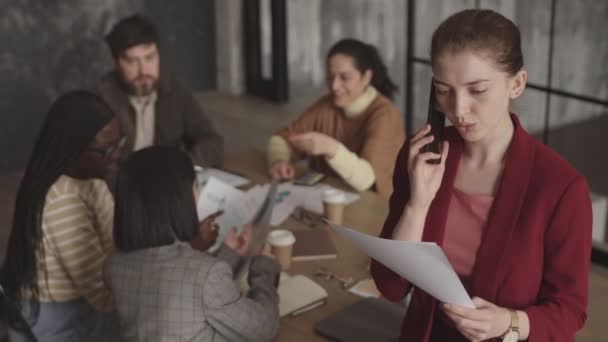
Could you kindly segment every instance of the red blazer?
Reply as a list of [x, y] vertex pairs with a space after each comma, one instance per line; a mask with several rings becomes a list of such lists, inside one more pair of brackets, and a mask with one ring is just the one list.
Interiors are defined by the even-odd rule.
[[[592, 215], [589, 191], [585, 178], [553, 151], [526, 133], [515, 115], [511, 115], [515, 128], [514, 135], [506, 156], [505, 167], [477, 256], [471, 279], [470, 296], [477, 296], [503, 307], [526, 311], [530, 321], [530, 341], [574, 341], [576, 331], [582, 328], [586, 320], [591, 245]], [[443, 181], [429, 210], [424, 227], [423, 241], [432, 241], [442, 245], [450, 197], [463, 147], [463, 141], [453, 127], [446, 129], [446, 139], [451, 143]], [[402, 325], [400, 341], [428, 341], [438, 309], [436, 299], [415, 287], [407, 314]], [[399, 153], [393, 178], [394, 190], [390, 200], [390, 210], [380, 237], [390, 238], [410, 194], [406, 167], [409, 147], [407, 141]], [[390, 300], [397, 301], [402, 299], [413, 285], [377, 261], [372, 260], [371, 273], [381, 293]], [[433, 336], [446, 336], [440, 340], [465, 340], [457, 331], [440, 322]]]

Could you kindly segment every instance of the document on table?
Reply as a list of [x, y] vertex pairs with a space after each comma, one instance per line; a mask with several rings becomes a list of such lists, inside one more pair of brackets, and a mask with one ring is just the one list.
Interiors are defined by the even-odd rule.
[[[270, 222], [271, 226], [277, 226], [286, 220], [295, 208], [295, 203], [294, 205], [290, 199], [291, 191], [287, 183], [283, 183], [277, 187], [277, 189], [274, 204], [274, 208], [272, 213]], [[256, 185], [246, 192], [246, 200], [256, 206], [260, 206], [263, 202], [267, 194], [271, 184], [266, 184], [264, 185]]]
[[[298, 206], [312, 212], [319, 214], [323, 214], [323, 206], [322, 199], [324, 191], [332, 188], [331, 186], [324, 184], [312, 187], [310, 186], [302, 186], [294, 185], [290, 182], [279, 184], [275, 204], [275, 208], [272, 214], [271, 225], [276, 226], [285, 221]], [[353, 203], [361, 197], [357, 194], [349, 192], [344, 192], [346, 196], [346, 205]]]
[[[314, 213], [323, 214], [323, 193], [328, 190], [337, 189], [327, 184], [320, 184], [314, 187], [306, 186], [290, 185], [293, 196], [293, 200], [298, 206]], [[343, 190], [346, 198], [345, 205], [349, 205], [359, 199], [361, 195]]]
[[372, 258], [383, 264], [419, 288], [430, 294], [441, 302], [455, 304], [471, 308], [475, 307], [460, 280], [440, 247], [434, 243], [426, 242], [412, 242], [384, 239], [367, 235], [339, 225], [328, 222], [333, 229], [341, 236], [354, 244]]
[[197, 175], [197, 181], [201, 184], [205, 183], [211, 176], [223, 182], [232, 186], [237, 187], [243, 186], [251, 183], [250, 180], [242, 176], [226, 171], [214, 168], [203, 168], [199, 166], [195, 166], [195, 170]]

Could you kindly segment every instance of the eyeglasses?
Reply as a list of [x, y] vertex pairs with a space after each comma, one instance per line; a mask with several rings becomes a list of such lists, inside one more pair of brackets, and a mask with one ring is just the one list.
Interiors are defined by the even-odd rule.
[[105, 158], [109, 157], [117, 151], [121, 150], [124, 146], [126, 142], [126, 138], [127, 137], [123, 136], [118, 141], [111, 145], [105, 148], [99, 148], [91, 147], [87, 148], [87, 151], [99, 153]]
[[320, 267], [314, 272], [314, 276], [319, 277], [321, 277], [327, 280], [335, 279], [340, 285], [343, 289], [347, 289], [353, 285], [355, 281], [352, 277], [346, 277], [340, 276], [335, 273], [330, 271], [324, 267]]

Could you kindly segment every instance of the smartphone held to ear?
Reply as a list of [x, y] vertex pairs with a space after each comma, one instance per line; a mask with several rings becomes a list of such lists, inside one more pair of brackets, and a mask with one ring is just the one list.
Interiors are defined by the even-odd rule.
[[[427, 123], [431, 126], [431, 130], [426, 136], [433, 135], [435, 139], [430, 143], [422, 147], [422, 152], [431, 152], [441, 154], [444, 139], [445, 117], [436, 100], [435, 86], [432, 81], [429, 99], [429, 104], [427, 118]], [[435, 164], [439, 164], [442, 159], [432, 159], [427, 161], [428, 163]]]

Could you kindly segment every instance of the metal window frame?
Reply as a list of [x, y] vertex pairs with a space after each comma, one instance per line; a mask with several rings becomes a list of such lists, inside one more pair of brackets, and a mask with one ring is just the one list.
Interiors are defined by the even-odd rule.
[[260, 0], [242, 0], [243, 16], [243, 28], [245, 63], [245, 87], [246, 93], [279, 102], [284, 102], [288, 100], [288, 95], [287, 34], [287, 9], [286, 0], [271, 0], [272, 52], [272, 77], [268, 79], [263, 77], [262, 70], [261, 34], [260, 17]]
[[[586, 103], [598, 105], [608, 108], [608, 100], [571, 92], [551, 87], [553, 72], [555, 29], [556, 5], [557, 0], [551, 0], [550, 26], [548, 55], [549, 59], [547, 78], [547, 86], [537, 84], [528, 82], [526, 87], [545, 93], [545, 106], [543, 135], [543, 143], [548, 144], [549, 140], [550, 109], [551, 99], [552, 96], [558, 96], [564, 98], [577, 100]], [[414, 92], [414, 65], [417, 64], [431, 65], [430, 60], [415, 56], [415, 18], [416, 0], [408, 0], [407, 5], [407, 23], [406, 27], [407, 47], [406, 68], [405, 117], [407, 134], [411, 137], [413, 124]], [[600, 264], [604, 266], [608, 266], [608, 250], [595, 246], [592, 248], [591, 261]], [[481, 4], [481, 0], [475, 0], [475, 8], [480, 8]]]

